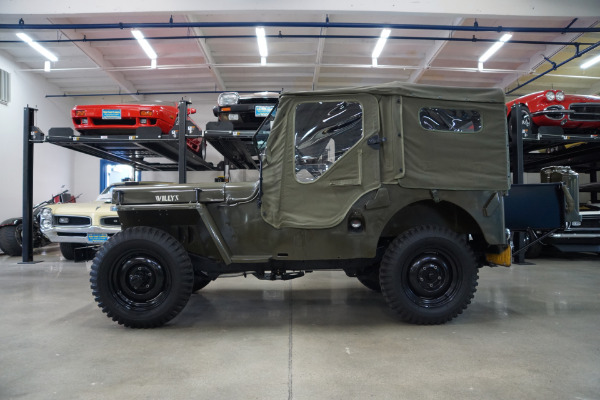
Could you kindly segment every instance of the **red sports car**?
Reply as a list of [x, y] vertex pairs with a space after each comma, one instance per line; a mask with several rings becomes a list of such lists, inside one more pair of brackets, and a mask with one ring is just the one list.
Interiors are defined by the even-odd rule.
[[568, 95], [559, 90], [545, 90], [520, 97], [507, 103], [507, 115], [509, 119], [509, 129], [513, 128], [510, 123], [511, 107], [515, 104], [523, 104], [521, 119], [523, 128], [522, 133], [524, 137], [537, 135], [539, 126], [561, 127], [565, 134], [600, 134], [600, 97], [596, 96], [576, 95]]
[[[137, 127], [160, 127], [161, 132], [165, 135], [169, 134], [177, 121], [178, 107], [174, 106], [162, 105], [112, 104], [114, 105], [78, 105], [73, 108], [71, 114], [75, 129], [82, 135], [135, 135]], [[189, 148], [198, 153], [201, 149], [201, 138], [190, 138], [186, 140]], [[193, 114], [197, 111], [190, 107], [187, 114]]]

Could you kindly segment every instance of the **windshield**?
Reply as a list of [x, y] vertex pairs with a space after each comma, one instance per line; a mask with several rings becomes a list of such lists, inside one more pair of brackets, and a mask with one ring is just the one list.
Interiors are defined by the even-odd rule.
[[96, 199], [96, 201], [98, 201], [111, 202], [112, 198], [112, 190], [113, 192], [114, 185], [110, 185], [103, 190]]
[[253, 137], [253, 142], [256, 149], [256, 152], [261, 160], [265, 152], [268, 138], [269, 137], [277, 109], [277, 105], [275, 105], [267, 117], [263, 121], [257, 130]]

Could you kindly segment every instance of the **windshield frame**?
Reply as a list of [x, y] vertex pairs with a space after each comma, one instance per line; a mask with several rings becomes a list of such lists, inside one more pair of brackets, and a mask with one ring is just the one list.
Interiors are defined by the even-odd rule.
[[[263, 120], [256, 130], [252, 138], [252, 142], [254, 146], [257, 155], [260, 163], [262, 158], [260, 152], [266, 150], [268, 138], [265, 142], [263, 147], [259, 149], [258, 140], [258, 136], [262, 129], [265, 124], [269, 121], [273, 114], [277, 110], [279, 103], [279, 98], [278, 98], [270, 112]], [[269, 135], [270, 137], [270, 132]]]

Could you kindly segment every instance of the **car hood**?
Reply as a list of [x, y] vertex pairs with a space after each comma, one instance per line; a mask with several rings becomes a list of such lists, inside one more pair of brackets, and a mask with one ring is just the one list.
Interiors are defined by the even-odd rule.
[[95, 202], [83, 203], [69, 203], [55, 204], [47, 207], [52, 210], [53, 215], [89, 216], [95, 213], [112, 214], [116, 215], [116, 211], [111, 211], [112, 204], [100, 201], [93, 201]]

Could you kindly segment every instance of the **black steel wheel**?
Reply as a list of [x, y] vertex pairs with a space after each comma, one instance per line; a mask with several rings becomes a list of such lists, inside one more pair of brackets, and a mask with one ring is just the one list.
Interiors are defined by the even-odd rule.
[[419, 324], [442, 324], [454, 318], [468, 306], [476, 290], [478, 275], [478, 267], [475, 255], [464, 239], [449, 229], [436, 226], [420, 226], [411, 229], [398, 236], [390, 245], [383, 258], [380, 271], [380, 279], [383, 296], [390, 307], [403, 321]]
[[186, 305], [191, 295], [194, 281], [193, 269], [188, 254], [180, 243], [169, 234], [159, 229], [148, 227], [134, 227], [118, 233], [105, 243], [94, 259], [91, 269], [90, 279], [93, 296], [104, 313], [118, 323], [133, 328], [149, 328], [161, 326], [175, 317]]
[[21, 237], [22, 225], [9, 225], [4, 227], [0, 228], [0, 249], [6, 254], [10, 256], [18, 256], [22, 255]]

